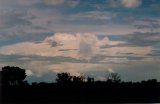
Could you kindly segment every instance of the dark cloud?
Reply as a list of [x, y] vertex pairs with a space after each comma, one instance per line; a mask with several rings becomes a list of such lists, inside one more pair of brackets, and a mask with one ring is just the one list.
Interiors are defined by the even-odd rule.
[[139, 23], [135, 25], [134, 24], [135, 28], [140, 29], [150, 29], [152, 31], [156, 30], [154, 29], [159, 29], [160, 28], [160, 24], [158, 20], [156, 19], [147, 18], [143, 19], [139, 19], [138, 21], [143, 22], [145, 23], [140, 23], [139, 25]]
[[25, 18], [27, 15], [27, 11], [24, 9], [20, 10], [16, 9], [5, 13], [2, 13], [0, 16], [0, 18], [2, 22], [0, 27], [4, 29], [5, 28], [6, 29], [7, 28], [11, 28], [15, 26], [21, 26], [32, 25], [32, 23], [28, 20], [32, 18], [25, 19]]
[[40, 43], [48, 36], [50, 36], [54, 34], [49, 32], [36, 33], [36, 32], [34, 33], [22, 31], [20, 33], [20, 30], [18, 34], [17, 32], [15, 33], [16, 32], [11, 33], [13, 32], [4, 31], [0, 31], [0, 47], [3, 46], [10, 45], [22, 42], [32, 42], [36, 44], [36, 43]]
[[153, 50], [152, 53], [148, 54], [148, 56], [158, 56], [156, 57], [160, 56], [160, 49], [158, 50]]
[[48, 42], [51, 46], [52, 47], [62, 46], [64, 45], [55, 41], [48, 41]]
[[132, 56], [127, 56], [127, 59], [130, 60], [137, 60], [137, 61], [145, 59], [145, 57], [140, 57], [134, 56], [136, 57]]
[[88, 11], [90, 12], [86, 12], [74, 14], [69, 16], [69, 17], [70, 18], [65, 20], [66, 23], [79, 24], [85, 24], [90, 25], [88, 24], [93, 25], [101, 25], [108, 24], [112, 18], [114, 18], [117, 14], [113, 12], [99, 11]]
[[52, 63], [53, 64], [57, 64], [63, 62], [79, 63], [84, 63], [88, 61], [84, 59], [77, 59], [70, 57], [58, 56], [52, 57], [38, 56], [35, 55], [31, 56], [33, 55], [28, 56], [22, 55], [4, 55], [0, 54], [0, 62], [12, 62], [16, 61], [18, 63], [24, 62], [37, 61], [48, 61]]
[[152, 23], [157, 23], [158, 21], [159, 20], [149, 18], [145, 18], [143, 19], [139, 19], [142, 21]]
[[101, 49], [106, 48], [119, 47], [120, 47], [133, 46], [133, 45], [126, 43], [120, 43], [122, 44], [114, 45], [105, 45], [100, 47]]
[[136, 33], [130, 34], [123, 36], [122, 37], [126, 39], [129, 45], [146, 46], [149, 46], [157, 44], [160, 42], [160, 33], [158, 32], [148, 32], [144, 33], [138, 32], [134, 32]]
[[76, 51], [78, 49], [60, 49], [57, 51], [72, 51], [72, 50]]
[[[28, 13], [26, 9], [13, 9], [15, 10], [4, 12], [6, 13], [1, 13], [0, 16], [0, 40], [9, 39], [13, 39], [17, 37], [30, 38], [30, 40], [34, 39], [29, 36], [33, 36], [34, 38], [34, 34], [41, 34], [45, 33], [44, 28], [39, 28], [35, 26], [34, 27], [31, 21], [33, 18], [33, 16], [29, 14]], [[38, 36], [37, 38], [39, 38]]]
[[160, 24], [156, 23], [150, 23], [152, 24], [145, 25], [143, 24], [135, 25], [135, 28], [140, 29], [150, 29], [152, 32], [155, 28], [156, 29], [160, 28]]
[[[130, 54], [125, 54], [121, 56], [115, 56], [101, 55], [97, 55], [92, 57], [89, 62], [92, 63], [97, 63], [101, 64], [105, 63], [110, 64], [108, 63], [113, 64], [118, 64], [119, 62], [114, 62], [114, 60], [112, 61], [100, 62], [106, 59], [107, 58], [112, 60], [113, 59], [120, 59], [118, 60], [123, 59], [128, 59], [128, 61], [140, 61], [146, 58], [143, 56], [134, 56], [134, 54], [132, 53]], [[127, 62], [120, 62], [123, 63], [125, 64]]]

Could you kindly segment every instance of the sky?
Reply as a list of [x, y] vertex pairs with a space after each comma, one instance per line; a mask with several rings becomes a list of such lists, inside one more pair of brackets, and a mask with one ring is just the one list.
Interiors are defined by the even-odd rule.
[[107, 74], [113, 72], [118, 73], [123, 81], [138, 81], [152, 79], [157, 79], [160, 81], [160, 15], [160, 0], [0, 0], [0, 68], [7, 65], [14, 66], [18, 66], [26, 70], [27, 78], [28, 82], [41, 82], [39, 81], [51, 82], [55, 81], [56, 74], [62, 72], [68, 72], [74, 75], [80, 75], [93, 77], [97, 80], [105, 80]]

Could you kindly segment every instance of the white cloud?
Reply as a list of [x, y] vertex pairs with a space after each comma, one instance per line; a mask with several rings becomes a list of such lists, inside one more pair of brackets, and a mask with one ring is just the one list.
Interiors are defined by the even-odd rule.
[[140, 1], [142, 0], [121, 0], [122, 5], [127, 8], [134, 8], [139, 6], [139, 4], [140, 6], [142, 2]]
[[91, 71], [96, 71], [98, 68], [99, 71], [103, 71], [104, 70], [108, 71], [109, 70], [104, 67], [105, 66], [107, 65], [103, 64], [105, 65], [101, 64], [97, 64], [85, 63], [72, 63], [64, 62], [60, 64], [55, 64], [49, 65], [49, 69], [54, 72], [69, 72], [73, 74], [76, 73], [81, 73]]
[[107, 4], [108, 2], [109, 6], [114, 7], [121, 7], [122, 6], [128, 8], [134, 8], [140, 6], [142, 2], [142, 0], [107, 0]]
[[121, 41], [110, 41], [106, 36], [104, 39], [98, 42], [99, 46], [102, 46], [100, 47], [105, 46], [114, 45], [125, 44], [127, 42]]
[[39, 77], [48, 72], [49, 71], [49, 67], [48, 66], [52, 63], [48, 61], [31, 61], [26, 64], [26, 69], [31, 70], [26, 72], [29, 74], [34, 75], [38, 77]]
[[[85, 63], [76, 63], [64, 62], [57, 64], [53, 64], [52, 62], [46, 61], [32, 61], [30, 62], [25, 63], [25, 65], [22, 65], [27, 69], [26, 72], [27, 76], [35, 76], [40, 77], [44, 75], [49, 72], [58, 73], [63, 72], [67, 72], [71, 74], [71, 75], [75, 75], [78, 76], [83, 75], [85, 76], [87, 72], [93, 72], [93, 73], [97, 71], [109, 73], [107, 72], [114, 72], [112, 68], [111, 69], [112, 65], [103, 64], [99, 64]], [[110, 68], [107, 68], [108, 67]]]
[[[47, 42], [52, 45], [52, 44], [56, 42], [56, 43], [58, 47], [55, 48], [64, 49], [70, 49], [72, 50], [77, 49], [78, 51], [77, 56], [75, 57], [80, 57], [84, 58], [89, 59], [96, 54], [98, 54], [100, 50], [101, 45], [102, 46], [104, 46], [108, 45], [108, 46], [112, 45], [116, 45], [126, 43], [122, 41], [110, 41], [107, 37], [102, 40], [98, 40], [98, 39], [95, 34], [91, 33], [78, 33], [74, 34], [64, 33], [57, 33], [52, 36], [48, 37], [43, 41], [46, 42]], [[69, 54], [68, 52], [67, 54]], [[69, 56], [71, 56], [70, 54]]]
[[74, 34], [64, 33], [56, 33], [56, 34], [50, 37], [48, 37], [43, 41], [45, 42], [49, 42], [51, 44], [54, 42], [58, 43], [56, 44], [61, 44], [62, 46], [57, 47], [60, 49], [74, 49], [72, 50], [76, 49], [78, 50], [77, 53], [77, 57], [88, 58], [89, 58], [93, 55], [99, 50], [97, 44], [98, 41], [95, 35], [96, 34], [88, 33], [78, 33]]
[[52, 54], [57, 52], [57, 50], [50, 48], [50, 46], [44, 43], [37, 44], [30, 42], [22, 42], [24, 43], [19, 43], [7, 46], [2, 47], [0, 48], [0, 52], [1, 54], [12, 55], [12, 54], [15, 55], [13, 54], [22, 55], [33, 55], [48, 56], [53, 56]]
[[23, 61], [31, 60], [29, 57], [22, 57], [20, 58], [17, 59]]
[[32, 76], [33, 74], [34, 73], [30, 70], [26, 70], [26, 75], [28, 76]]
[[99, 51], [99, 47], [97, 45], [98, 40], [97, 39], [95, 35], [95, 34], [88, 33], [84, 33], [83, 35], [79, 33], [78, 32], [77, 36], [79, 43], [79, 54], [84, 58], [90, 58], [94, 55]]
[[63, 42], [70, 41], [76, 41], [76, 36], [74, 34], [64, 33], [57, 33], [52, 36], [47, 37], [44, 41], [45, 42], [49, 42], [50, 43], [55, 41], [59, 43], [62, 43], [63, 45]]
[[116, 72], [111, 68], [110, 68], [107, 70], [111, 73], [112, 73]]
[[[45, 39], [40, 43], [26, 42], [19, 43], [11, 45], [0, 47], [0, 54], [9, 55], [34, 55], [51, 57], [58, 56], [70, 57], [80, 59], [78, 58], [89, 59], [98, 54], [114, 56], [118, 56], [122, 54], [132, 53], [139, 56], [141, 55], [143, 56], [149, 54], [154, 49], [151, 47], [120, 47], [102, 48], [99, 47], [103, 46], [108, 46], [117, 45], [125, 43], [126, 42], [120, 41], [112, 41], [107, 38], [107, 37], [102, 40], [99, 40], [95, 34], [89, 33], [78, 33], [74, 34], [64, 33], [56, 33], [52, 36], [50, 36]], [[60, 50], [68, 50], [66, 51], [58, 51]]]

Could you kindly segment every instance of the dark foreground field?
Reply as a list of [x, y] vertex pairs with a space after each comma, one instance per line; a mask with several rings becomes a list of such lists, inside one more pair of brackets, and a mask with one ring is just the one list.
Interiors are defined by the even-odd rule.
[[146, 103], [155, 103], [160, 102], [160, 83], [154, 80], [148, 80], [150, 81], [136, 82], [138, 83], [126, 82], [117, 83], [109, 82], [103, 82], [97, 81], [99, 82], [94, 82], [68, 83], [41, 83], [29, 85], [9, 86], [2, 86], [2, 104], [5, 103], [34, 103], [64, 103], [62, 102], [69, 103], [87, 103], [85, 102], [92, 103], [106, 103], [104, 102], [110, 103], [108, 102], [117, 103], [126, 103], [130, 102], [133, 103], [137, 102]]

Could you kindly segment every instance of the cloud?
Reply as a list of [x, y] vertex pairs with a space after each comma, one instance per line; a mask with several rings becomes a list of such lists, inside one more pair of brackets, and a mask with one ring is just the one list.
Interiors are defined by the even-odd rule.
[[14, 0], [18, 2], [16, 3], [19, 3], [21, 5], [31, 5], [38, 2], [38, 0]]
[[[24, 6], [24, 8], [21, 7], [23, 7], [23, 3], [18, 6], [14, 6], [15, 8], [11, 7], [7, 7], [12, 9], [1, 10], [3, 11], [0, 15], [0, 27], [1, 27], [0, 31], [0, 35], [1, 39], [7, 37], [5, 38], [10, 39], [13, 37], [21, 37], [25, 36], [25, 38], [31, 36], [30, 34], [35, 34], [37, 35], [45, 33], [68, 32], [76, 33], [78, 32], [82, 33], [83, 32], [91, 32], [101, 34], [101, 33], [106, 34], [124, 34], [134, 32], [138, 30], [131, 26], [118, 25], [117, 26], [113, 25], [109, 25], [112, 24], [114, 20], [112, 21], [113, 18], [117, 17], [117, 13], [113, 12], [105, 11], [98, 11], [94, 10], [82, 12], [73, 12], [69, 9], [71, 13], [70, 14], [64, 13], [63, 14], [63, 10], [55, 8], [51, 6], [47, 5], [41, 6], [45, 9], [40, 8], [38, 5], [41, 4], [40, 0], [37, 4], [33, 3], [37, 1], [32, 2], [31, 0], [30, 6]], [[69, 0], [69, 1], [67, 0], [66, 3], [71, 2], [75, 2], [71, 0]], [[25, 2], [29, 3], [29, 1], [23, 1], [21, 2]], [[122, 31], [125, 29], [127, 31]], [[54, 0], [51, 1], [55, 2]], [[64, 8], [61, 9], [65, 9], [65, 6]], [[99, 26], [99, 28], [96, 27]]]
[[110, 67], [111, 67], [111, 66], [104, 64], [82, 63], [76, 63], [66, 62], [56, 63], [58, 64], [53, 63], [50, 61], [31, 61], [26, 63], [25, 67], [27, 70], [26, 69], [26, 74], [29, 76], [34, 76], [41, 77], [49, 72], [56, 73], [64, 72], [68, 72], [74, 75], [81, 75], [91, 71], [93, 71], [93, 72], [98, 70], [99, 71], [105, 71], [107, 72], [114, 71], [110, 68], [106, 68], [107, 66]]
[[134, 8], [140, 6], [142, 2], [141, 0], [121, 0], [122, 5], [127, 8]]
[[140, 6], [142, 4], [142, 0], [109, 0], [106, 2], [110, 5], [108, 6], [115, 7], [121, 7], [122, 6], [126, 8], [134, 8]]
[[87, 58], [91, 58], [99, 49], [98, 50], [99, 47], [97, 45], [97, 41], [98, 41], [95, 35], [96, 34], [86, 33], [82, 35], [79, 33], [77, 34], [77, 38], [79, 42], [79, 53], [84, 59], [84, 57]]
[[78, 73], [84, 73], [90, 71], [97, 71], [97, 69], [100, 71], [105, 71], [103, 70], [107, 71], [109, 70], [104, 67], [107, 65], [103, 64], [105, 65], [101, 64], [97, 64], [87, 63], [73, 63], [63, 62], [65, 63], [57, 64], [53, 64], [49, 66], [49, 69], [54, 72], [58, 73], [59, 72], [63, 72]]
[[25, 79], [30, 83], [35, 82], [43, 82], [52, 83], [56, 81], [56, 74], [58, 74], [51, 71], [48, 72], [43, 74], [44, 75], [38, 76], [35, 75], [29, 76]]
[[31, 25], [32, 23], [28, 20], [27, 20], [22, 17], [25, 17], [27, 12], [25, 11], [27, 10], [21, 9], [23, 10], [19, 10], [13, 11], [15, 10], [7, 11], [6, 11], [0, 14], [0, 28], [6, 29], [17, 26]]
[[[33, 39], [34, 36], [38, 34], [38, 35], [42, 35], [38, 37], [39, 38], [44, 37], [42, 36], [46, 33], [49, 33], [49, 31], [44, 27], [36, 25], [34, 25], [39, 23], [39, 21], [37, 21], [37, 17], [42, 17], [43, 13], [42, 10], [39, 14], [40, 9], [36, 11], [34, 7], [34, 9], [32, 8], [29, 9], [25, 7], [23, 8], [18, 8], [18, 6], [15, 10], [15, 8], [10, 9], [6, 9], [2, 10], [1, 14], [0, 15], [0, 40], [4, 41], [7, 40], [11, 40], [11, 41], [16, 38], [23, 38], [24, 41], [25, 39], [32, 40], [29, 38], [33, 37], [31, 38]], [[37, 38], [37, 36], [35, 37]]]
[[[143, 55], [148, 54], [154, 49], [151, 47], [138, 47], [140, 46], [133, 47], [125, 46], [121, 47], [117, 46], [121, 44], [127, 44], [125, 45], [129, 44], [123, 41], [113, 41], [109, 40], [106, 36], [104, 39], [100, 40], [95, 34], [91, 33], [77, 33], [73, 34], [65, 33], [56, 33], [52, 36], [46, 37], [44, 40], [39, 43], [29, 42], [16, 43], [16, 44], [0, 47], [0, 54], [9, 55], [29, 55], [27, 56], [34, 55], [50, 57], [60, 56], [76, 58], [77, 59], [81, 58], [84, 59], [90, 59], [94, 56], [98, 54], [102, 54], [103, 55], [105, 54], [113, 56], [114, 55], [124, 54], [131, 53], [138, 55]], [[114, 44], [114, 47], [105, 47], [104, 49], [104, 46], [113, 46]], [[66, 51], [59, 51], [61, 50], [68, 50]]]
[[[25, 64], [25, 68], [32, 70], [33, 74], [37, 76], [42, 76], [43, 74], [48, 72], [48, 70], [52, 70], [56, 72], [61, 71], [68, 71], [73, 73], [77, 72], [81, 72], [85, 71], [94, 70], [93, 67], [96, 70], [100, 68], [104, 70], [105, 69], [106, 71], [106, 67], [104, 64], [126, 64], [132, 61], [136, 61], [132, 59], [135, 57], [141, 56], [142, 57], [152, 53], [154, 49], [153, 47], [144, 47], [140, 46], [132, 47], [125, 45], [127, 46], [120, 47], [117, 45], [122, 44], [127, 44], [126, 42], [122, 41], [113, 41], [109, 40], [109, 38], [105, 36], [103, 39], [99, 39], [97, 35], [92, 33], [77, 33], [73, 34], [67, 33], [56, 33], [51, 36], [46, 37], [44, 40], [38, 43], [30, 42], [26, 42], [18, 43], [11, 45], [0, 47], [0, 53], [3, 59], [5, 58], [9, 61], [15, 61], [10, 59], [15, 59], [17, 64], [24, 62]], [[112, 46], [114, 45], [116, 46], [112, 47], [100, 48], [103, 46]], [[133, 56], [131, 60], [126, 56]], [[112, 68], [112, 66], [107, 66], [108, 67]]]
[[153, 49], [154, 51], [154, 48], [150, 46], [146, 47], [140, 46], [142, 47], [138, 46], [132, 47], [127, 46], [129, 47], [125, 46], [127, 47], [114, 47], [101, 49], [101, 54], [106, 54], [107, 52], [107, 55], [112, 56], [119, 56], [128, 54], [132, 54], [131, 53], [138, 56], [144, 56], [152, 52]]
[[112, 7], [119, 7], [121, 3], [121, 1], [119, 0], [107, 0], [108, 5]]
[[72, 34], [64, 33], [57, 33], [52, 36], [47, 37], [44, 41], [45, 42], [53, 43], [51, 42], [55, 43], [54, 42], [60, 43], [64, 44], [63, 43], [71, 41], [76, 41], [76, 37]]
[[[30, 55], [47, 56], [51, 56], [49, 57], [56, 56], [64, 56], [68, 57], [68, 56], [72, 57], [76, 57], [77, 59], [78, 55], [78, 54], [76, 50], [73, 50], [79, 48], [79, 44], [76, 39], [76, 38], [73, 34], [61, 33], [57, 33], [50, 37], [48, 37], [41, 42], [39, 43], [30, 42], [26, 42], [18, 43], [6, 46], [1, 47], [0, 49], [0, 53], [2, 53], [6, 55]], [[62, 49], [73, 49], [68, 52], [60, 51], [58, 51]], [[54, 44], [54, 48], [53, 46]], [[76, 44], [73, 44], [74, 43]]]
[[158, 44], [160, 41], [160, 33], [158, 32], [148, 32], [140, 33], [142, 32], [137, 32], [135, 33], [123, 36], [125, 38], [128, 40], [129, 44], [141, 46], [149, 46]]
[[28, 76], [32, 76], [33, 74], [34, 73], [30, 70], [26, 70], [26, 75]]
[[43, 2], [49, 5], [60, 5], [64, 3], [64, 0], [43, 0]]
[[57, 33], [55, 34], [53, 35], [55, 36], [48, 37], [43, 41], [45, 42], [49, 42], [51, 44], [57, 42], [55, 43], [60, 44], [63, 46], [59, 46], [59, 50], [67, 50], [65, 49], [72, 51], [76, 51], [77, 49], [78, 53], [76, 54], [80, 56], [78, 57], [89, 58], [93, 55], [95, 54], [98, 49], [97, 42], [98, 41], [95, 35], [96, 34], [88, 33], [79, 33], [75, 34], [61, 33]]
[[24, 43], [19, 43], [7, 46], [1, 47], [0, 50], [1, 50], [0, 53], [2, 53], [8, 55], [16, 54], [21, 55], [35, 55], [46, 56], [50, 55], [48, 56], [52, 56], [53, 53], [57, 51], [55, 50], [50, 48], [50, 46], [47, 46], [49, 45], [43, 43], [37, 44], [30, 42], [22, 42]]
[[120, 41], [110, 41], [109, 38], [105, 37], [105, 38], [98, 42], [99, 46], [102, 47], [113, 46], [126, 44], [128, 42]]
[[30, 61], [27, 62], [27, 61], [23, 63], [22, 64], [23, 68], [24, 66], [26, 70], [26, 74], [30, 77], [31, 76], [41, 77], [46, 74], [50, 72], [49, 67], [50, 64], [51, 66], [52, 62], [46, 60], [44, 61], [40, 61], [32, 60]]
[[76, 41], [76, 37], [74, 35], [65, 33], [57, 33], [52, 36], [47, 37], [44, 41], [45, 42], [49, 43], [50, 45], [54, 47], [55, 46], [63, 46], [63, 45], [68, 43], [66, 42]]
[[[103, 60], [99, 62], [102, 63], [100, 62], [105, 63], [112, 63], [113, 65], [113, 63], [117, 64], [128, 63], [130, 61], [128, 59], [124, 57], [125, 58], [115, 58], [111, 57], [113, 58], [109, 57], [111, 58], [108, 57]], [[109, 71], [111, 71], [110, 69]]]
[[134, 26], [136, 27], [134, 28], [141, 29], [149, 29], [151, 31], [159, 30], [160, 28], [160, 21], [157, 19], [147, 18], [145, 19], [141, 19], [136, 21]]
[[106, 24], [110, 20], [116, 16], [116, 13], [107, 12], [105, 11], [106, 12], [102, 11], [88, 11], [90, 12], [86, 12], [74, 14], [70, 15], [68, 20], [65, 21], [75, 23], [79, 22], [77, 23], [83, 23], [83, 24], [87, 23], [92, 24], [97, 24], [101, 23], [102, 24]]
[[[64, 33], [57, 33], [52, 36], [46, 38], [43, 42], [46, 42], [49, 43], [52, 47], [54, 42], [54, 47], [56, 42], [56, 48], [60, 49], [58, 50], [66, 50], [72, 52], [70, 51], [78, 52], [77, 55], [77, 57], [82, 58], [89, 59], [99, 52], [100, 48], [100, 47], [108, 45], [109, 46], [123, 44], [126, 42], [120, 41], [110, 41], [106, 36], [103, 40], [99, 40], [97, 36], [95, 34], [91, 33], [78, 33], [74, 34]], [[68, 52], [67, 54], [69, 54]]]
[[67, 0], [68, 5], [72, 7], [76, 7], [80, 2], [80, 0]]
[[111, 68], [110, 68], [107, 70], [111, 73], [112, 73], [116, 72]]

